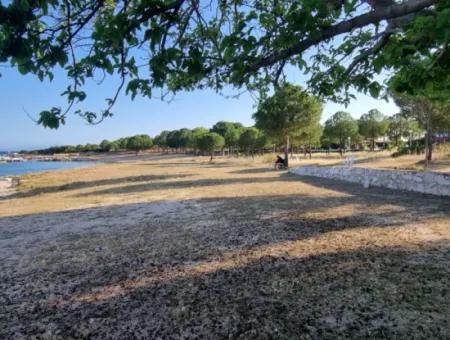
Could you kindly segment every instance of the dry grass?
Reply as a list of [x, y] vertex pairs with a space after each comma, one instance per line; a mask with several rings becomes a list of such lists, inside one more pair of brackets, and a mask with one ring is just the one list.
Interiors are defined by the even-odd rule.
[[90, 168], [26, 176], [18, 193], [0, 203], [0, 338], [181, 338], [412, 338], [416, 337], [448, 338], [450, 261], [450, 203], [448, 199], [379, 189], [366, 190], [357, 185], [291, 175], [270, 170], [265, 160], [221, 159], [210, 165], [205, 158], [181, 158], [118, 164], [106, 164]]
[[[359, 167], [394, 169], [404, 170], [427, 171], [445, 172], [450, 173], [450, 152], [446, 149], [444, 150], [435, 152], [433, 161], [428, 168], [425, 168], [424, 160], [424, 155], [408, 155], [395, 158], [391, 156], [392, 152], [387, 151], [377, 152], [358, 152], [352, 153], [356, 159], [354, 166]], [[331, 154], [327, 154], [317, 153], [319, 154], [314, 154], [311, 160], [301, 155], [298, 156], [298, 160], [294, 158], [293, 165], [299, 165], [308, 164], [324, 166], [337, 165], [342, 165], [344, 160], [349, 154], [345, 154], [341, 158], [338, 153]], [[274, 155], [272, 155], [266, 159], [273, 159]]]

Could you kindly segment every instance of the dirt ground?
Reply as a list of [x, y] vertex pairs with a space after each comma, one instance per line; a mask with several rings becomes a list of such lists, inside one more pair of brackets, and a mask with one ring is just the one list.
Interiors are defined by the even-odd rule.
[[261, 161], [221, 159], [210, 165], [205, 158], [184, 157], [100, 165], [95, 167], [24, 176], [18, 193], [0, 199], [0, 339], [142, 338], [161, 339], [239, 339], [450, 338], [450, 199], [374, 188], [366, 189], [354, 184], [308, 177], [300, 177], [269, 169], [269, 165]]

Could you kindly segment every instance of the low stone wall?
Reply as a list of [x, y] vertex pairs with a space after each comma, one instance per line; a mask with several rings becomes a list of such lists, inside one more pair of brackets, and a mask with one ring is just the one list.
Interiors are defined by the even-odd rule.
[[404, 171], [350, 167], [341, 166], [329, 167], [304, 166], [302, 167], [294, 168], [289, 171], [294, 174], [334, 179], [363, 184], [362, 185], [367, 188], [371, 186], [384, 187], [396, 190], [403, 190], [429, 194], [445, 196], [450, 196], [450, 175], [441, 173], [429, 172]]

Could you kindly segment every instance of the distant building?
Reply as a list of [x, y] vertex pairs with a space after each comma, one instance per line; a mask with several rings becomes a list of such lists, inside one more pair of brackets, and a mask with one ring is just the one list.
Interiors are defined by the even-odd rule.
[[440, 143], [450, 142], [450, 133], [448, 130], [447, 132], [443, 132], [435, 133], [433, 135], [433, 142], [441, 144]]

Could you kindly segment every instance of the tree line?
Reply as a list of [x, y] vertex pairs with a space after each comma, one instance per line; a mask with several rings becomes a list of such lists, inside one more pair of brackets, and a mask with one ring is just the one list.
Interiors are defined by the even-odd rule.
[[149, 149], [153, 146], [153, 139], [149, 135], [143, 134], [122, 138], [113, 141], [105, 140], [98, 144], [86, 143], [88, 144], [70, 145], [54, 146], [44, 149], [34, 150], [30, 153], [43, 154], [68, 153], [97, 152], [113, 152], [123, 150], [130, 150], [138, 152], [142, 150]]
[[269, 146], [269, 141], [264, 133], [255, 127], [246, 127], [237, 122], [218, 121], [212, 128], [199, 127], [192, 129], [183, 128], [177, 130], [163, 131], [153, 138], [144, 134], [122, 138], [113, 141], [105, 140], [98, 144], [72, 145], [55, 146], [45, 149], [35, 150], [31, 153], [43, 154], [66, 153], [97, 152], [136, 151], [137, 152], [149, 149], [156, 149], [156, 151], [169, 152], [179, 152], [210, 155], [212, 159], [216, 151], [220, 150], [225, 153], [226, 149], [229, 155], [241, 152], [253, 155], [256, 150], [262, 151], [264, 148]]
[[[387, 137], [385, 141], [381, 141], [382, 147], [396, 147], [400, 150], [424, 149], [424, 143], [420, 144], [420, 140], [427, 129], [426, 121], [422, 121], [413, 115], [402, 112], [389, 117], [375, 109], [370, 110], [358, 119], [353, 118], [348, 112], [338, 111], [322, 124], [320, 123], [322, 115], [322, 103], [318, 98], [309, 94], [299, 86], [288, 84], [277, 89], [273, 95], [261, 101], [254, 115], [255, 126], [247, 127], [238, 122], [219, 121], [210, 128], [200, 127], [192, 129], [185, 128], [162, 132], [153, 138], [147, 135], [139, 135], [123, 138], [113, 141], [104, 140], [99, 144], [91, 144], [72, 146], [62, 146], [39, 150], [39, 153], [106, 152], [129, 150], [137, 152], [153, 148], [160, 152], [178, 152], [208, 155], [213, 159], [214, 153], [220, 151], [224, 154], [233, 155], [245, 154], [252, 155], [266, 151], [284, 151], [286, 164], [288, 166], [289, 152], [300, 151], [311, 156], [313, 148], [337, 150], [342, 154], [347, 149], [368, 149], [375, 151], [379, 137]], [[448, 131], [450, 124], [441, 124], [441, 131]], [[400, 100], [396, 101], [400, 105]]]
[[[449, 106], [439, 104], [423, 96], [401, 94], [398, 90], [400, 80], [393, 78], [390, 85], [392, 89], [390, 93], [399, 107], [401, 112], [389, 117], [374, 109], [370, 110], [358, 119], [353, 118], [348, 112], [338, 111], [321, 125], [322, 105], [319, 98], [309, 94], [300, 87], [287, 83], [277, 88], [272, 96], [265, 99], [259, 103], [257, 112], [253, 116], [258, 127], [274, 142], [284, 146], [285, 162], [288, 166], [288, 152], [296, 147], [301, 147], [305, 153], [309, 152], [310, 158], [312, 148], [319, 147], [329, 150], [336, 149], [342, 154], [347, 149], [363, 149], [368, 148], [374, 152], [379, 137], [388, 137], [380, 143], [383, 147], [397, 147], [400, 153], [410, 152], [414, 149], [419, 152], [425, 150], [426, 160], [431, 161], [432, 148], [438, 134], [449, 137], [450, 123]], [[408, 143], [405, 145], [405, 138]]]

